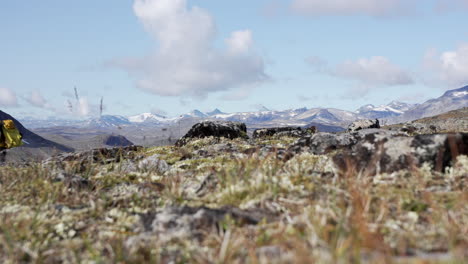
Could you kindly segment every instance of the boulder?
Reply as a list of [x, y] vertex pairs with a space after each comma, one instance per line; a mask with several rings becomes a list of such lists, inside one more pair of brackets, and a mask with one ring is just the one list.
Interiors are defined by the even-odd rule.
[[199, 123], [195, 124], [187, 133], [187, 134], [177, 141], [176, 144], [178, 146], [182, 146], [192, 139], [198, 138], [213, 137], [222, 137], [230, 139], [239, 138], [248, 138], [247, 133], [246, 125], [244, 123], [236, 122], [212, 121], [206, 121]]
[[375, 128], [379, 129], [380, 128], [380, 124], [378, 119], [374, 119], [376, 120], [358, 120], [349, 125], [348, 129], [346, 130], [349, 132], [355, 132], [364, 129], [368, 129]]
[[262, 138], [275, 136], [280, 137], [284, 136], [295, 137], [301, 137], [305, 135], [306, 135], [307, 131], [302, 129], [301, 127], [277, 127], [275, 128], [268, 128], [258, 129], [254, 130], [252, 137], [255, 138]]
[[410, 169], [420, 167], [425, 163], [429, 164], [435, 171], [444, 171], [446, 167], [452, 165], [453, 161], [460, 155], [468, 155], [468, 133], [458, 133], [456, 134], [434, 134], [418, 135], [413, 137], [401, 136], [380, 136], [377, 134], [369, 134], [360, 139], [356, 144], [349, 146], [343, 151], [334, 156], [333, 160], [342, 173], [353, 170], [358, 171], [362, 171], [369, 175], [374, 175], [380, 173], [390, 173], [404, 169]]

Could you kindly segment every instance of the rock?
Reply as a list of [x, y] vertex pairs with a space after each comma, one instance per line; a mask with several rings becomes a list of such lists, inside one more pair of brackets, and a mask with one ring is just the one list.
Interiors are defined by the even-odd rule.
[[235, 122], [213, 121], [206, 121], [199, 123], [195, 124], [187, 133], [187, 134], [176, 142], [176, 146], [182, 146], [192, 139], [210, 137], [210, 136], [219, 138], [222, 137], [230, 139], [239, 138], [248, 138], [247, 133], [246, 125], [243, 123]]
[[116, 135], [111, 135], [104, 138], [103, 143], [108, 146], [129, 146], [134, 145], [133, 143], [123, 136], [119, 135], [115, 136]]
[[138, 169], [136, 163], [130, 160], [125, 160], [121, 162], [119, 167], [118, 168], [120, 172], [125, 173], [132, 173], [137, 172]]
[[426, 134], [432, 134], [442, 130], [434, 125], [428, 125], [420, 123], [406, 123], [398, 130], [405, 133], [409, 135]]
[[299, 127], [278, 127], [274, 128], [268, 128], [258, 129], [254, 130], [252, 137], [255, 138], [260, 138], [271, 137], [275, 135], [280, 137], [283, 136], [300, 137], [305, 135], [306, 133], [304, 130]]
[[392, 131], [376, 129], [364, 129], [356, 132], [350, 133], [341, 133], [339, 134], [320, 132], [313, 135], [308, 135], [301, 138], [291, 145], [288, 150], [297, 153], [304, 151], [310, 152], [314, 154], [319, 155], [326, 154], [333, 151], [347, 148], [351, 147], [358, 143], [359, 140], [363, 139], [366, 135], [375, 134], [379, 137], [386, 137], [398, 135], [402, 135], [402, 133], [396, 131]]
[[346, 130], [349, 132], [355, 132], [364, 129], [376, 128], [378, 129], [380, 128], [380, 124], [378, 119], [374, 119], [376, 120], [360, 120], [356, 121], [349, 125], [348, 129]]
[[160, 173], [163, 173], [169, 170], [170, 170], [170, 166], [168, 165], [166, 161], [162, 160], [159, 159], [159, 155], [154, 155], [146, 158], [142, 160], [138, 163], [138, 169], [143, 171], [148, 172], [156, 171]]
[[436, 171], [442, 171], [454, 161], [458, 155], [468, 155], [468, 133], [458, 133], [456, 134], [444, 134], [418, 135], [413, 137], [397, 136], [379, 136], [379, 134], [368, 134], [364, 138], [360, 139], [358, 143], [348, 147], [345, 151], [334, 156], [333, 161], [343, 173], [354, 170], [359, 171], [363, 171], [369, 175], [374, 175], [380, 173], [389, 173], [405, 169], [409, 169], [419, 167], [427, 163]]

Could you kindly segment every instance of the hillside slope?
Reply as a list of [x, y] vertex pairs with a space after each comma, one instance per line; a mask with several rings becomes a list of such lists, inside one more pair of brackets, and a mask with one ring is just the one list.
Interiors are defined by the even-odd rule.
[[0, 120], [10, 119], [13, 120], [16, 126], [23, 135], [23, 139], [29, 144], [25, 144], [21, 147], [16, 148], [7, 150], [7, 155], [3, 161], [9, 162], [18, 161], [23, 161], [40, 160], [44, 158], [48, 157], [54, 154], [62, 152], [68, 152], [73, 151], [73, 149], [65, 146], [46, 139], [34, 133], [27, 129], [18, 121], [10, 115], [0, 110]]

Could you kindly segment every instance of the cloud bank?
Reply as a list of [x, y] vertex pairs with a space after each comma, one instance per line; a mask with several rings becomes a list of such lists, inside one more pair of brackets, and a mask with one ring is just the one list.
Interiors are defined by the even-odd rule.
[[157, 48], [154, 53], [143, 58], [130, 58], [114, 60], [111, 64], [127, 70], [136, 81], [136, 86], [145, 91], [164, 96], [181, 96], [202, 98], [213, 92], [224, 91], [240, 87], [251, 86], [265, 81], [269, 78], [265, 73], [265, 64], [262, 58], [256, 54], [253, 48], [254, 43], [251, 31], [247, 29], [233, 32], [225, 41], [225, 48], [216, 48], [214, 43], [216, 39], [216, 25], [211, 15], [204, 9], [197, 7], [187, 7], [187, 0], [135, 0], [133, 7], [134, 13], [141, 22], [146, 30], [154, 39], [157, 43]]
[[2, 87], [0, 87], [0, 106], [7, 107], [13, 107], [18, 105], [17, 101], [17, 97], [14, 91], [10, 89]]

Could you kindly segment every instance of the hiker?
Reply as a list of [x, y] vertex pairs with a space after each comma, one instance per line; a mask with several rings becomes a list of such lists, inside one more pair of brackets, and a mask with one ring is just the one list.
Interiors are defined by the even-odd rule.
[[23, 136], [21, 132], [17, 129], [13, 121], [14, 120], [4, 120], [0, 122], [0, 151], [6, 152], [5, 151], [6, 149], [10, 149], [16, 147], [22, 146], [23, 144], [22, 140]]

